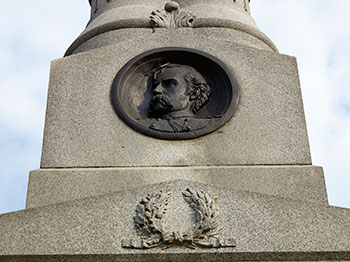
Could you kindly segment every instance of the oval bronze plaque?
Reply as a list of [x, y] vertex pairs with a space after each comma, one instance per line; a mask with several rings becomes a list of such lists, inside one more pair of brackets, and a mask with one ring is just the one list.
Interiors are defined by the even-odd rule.
[[118, 73], [113, 83], [111, 94], [112, 103], [118, 115], [132, 128], [142, 133], [156, 138], [176, 140], [185, 139], [191, 139], [208, 134], [216, 130], [226, 123], [233, 115], [238, 103], [239, 95], [239, 90], [237, 82], [231, 70], [221, 61], [213, 56], [198, 50], [176, 47], [155, 49], [141, 54], [130, 60]]

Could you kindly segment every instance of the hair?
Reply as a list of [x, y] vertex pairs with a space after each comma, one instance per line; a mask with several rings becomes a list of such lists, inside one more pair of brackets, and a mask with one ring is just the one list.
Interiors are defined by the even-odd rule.
[[187, 90], [185, 94], [189, 96], [189, 100], [194, 102], [191, 105], [191, 109], [193, 113], [197, 113], [199, 111], [208, 103], [211, 93], [211, 87], [207, 83], [203, 76], [196, 70], [192, 67], [185, 65], [167, 63], [155, 69], [152, 73], [152, 83], [158, 76], [158, 75], [168, 69], [175, 68], [182, 68], [188, 70], [184, 75], [184, 79], [187, 85]]

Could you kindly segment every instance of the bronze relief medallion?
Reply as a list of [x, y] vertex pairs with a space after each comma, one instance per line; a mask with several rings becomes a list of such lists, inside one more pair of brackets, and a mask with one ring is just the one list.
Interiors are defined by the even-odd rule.
[[111, 93], [111, 101], [119, 117], [131, 127], [139, 132], [156, 138], [173, 140], [192, 139], [211, 133], [221, 127], [233, 116], [239, 100], [239, 87], [231, 69], [215, 57], [199, 50], [176, 47], [155, 49], [141, 54], [132, 59], [119, 71], [114, 80]]

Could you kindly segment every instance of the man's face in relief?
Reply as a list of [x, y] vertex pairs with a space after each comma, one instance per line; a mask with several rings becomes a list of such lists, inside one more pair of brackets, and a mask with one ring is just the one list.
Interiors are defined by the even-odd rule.
[[190, 102], [188, 93], [186, 95], [187, 88], [187, 84], [184, 77], [186, 70], [178, 67], [176, 68], [169, 68], [160, 73], [153, 82], [153, 97], [151, 101], [150, 108], [151, 113], [158, 116], [166, 114], [172, 112], [184, 110], [190, 108]]

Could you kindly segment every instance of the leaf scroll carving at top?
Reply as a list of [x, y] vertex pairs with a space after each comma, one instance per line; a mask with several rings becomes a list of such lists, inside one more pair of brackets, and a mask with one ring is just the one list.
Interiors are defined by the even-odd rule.
[[189, 12], [180, 10], [180, 8], [179, 4], [173, 1], [166, 3], [165, 6], [164, 10], [157, 10], [152, 12], [150, 17], [151, 21], [152, 27], [167, 28], [188, 27], [192, 27], [194, 22], [195, 16]]

